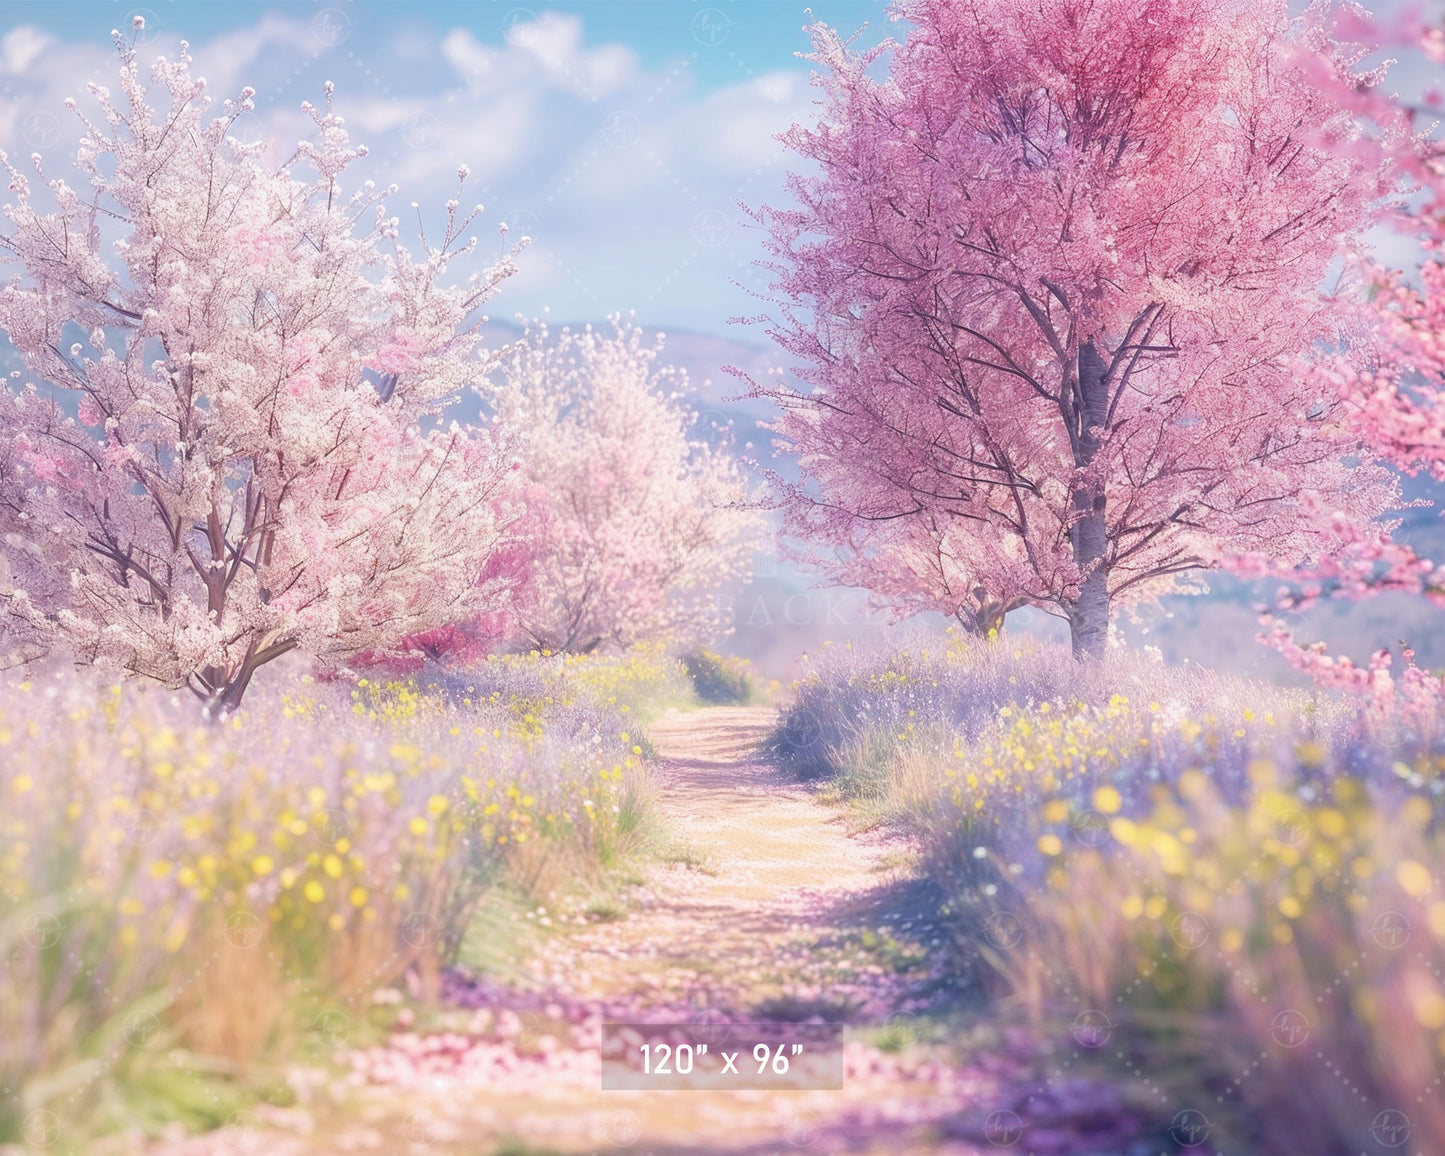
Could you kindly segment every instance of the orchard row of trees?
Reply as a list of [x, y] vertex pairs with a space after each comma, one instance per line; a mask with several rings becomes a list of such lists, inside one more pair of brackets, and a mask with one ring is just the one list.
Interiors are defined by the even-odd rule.
[[[150, 80], [165, 100], [157, 111], [131, 46], [120, 37], [120, 100], [93, 84], [99, 118], [80, 113], [79, 187], [30, 158], [52, 204], [37, 208], [30, 177], [0, 153], [11, 193], [0, 248], [20, 270], [0, 291], [0, 324], [31, 377], [0, 391], [0, 592], [8, 635], [32, 655], [60, 643], [76, 657], [193, 690], [214, 716], [233, 711], [259, 667], [297, 648], [330, 665], [517, 644], [580, 650], [647, 639], [706, 640], [720, 629], [707, 591], [746, 566], [758, 518], [735, 460], [690, 438], [682, 375], [658, 369], [638, 330], [615, 319], [615, 335], [532, 332], [501, 351], [482, 345], [483, 305], [513, 271], [520, 247], [458, 286], [444, 278], [478, 243], [466, 233], [483, 209], [464, 211], [465, 165], [441, 235], [409, 251], [385, 202], [395, 188], [343, 187], [347, 171], [361, 156], [334, 110], [306, 107], [316, 131], [279, 165], [230, 132], [255, 97], [249, 87], [214, 114], [188, 55], [155, 61]], [[468, 389], [481, 390], [493, 419], [487, 428], [461, 427], [446, 411]]]
[[[1445, 265], [1445, 162], [1426, 115], [1385, 90], [1386, 69], [1359, 70], [1368, 51], [1392, 39], [1445, 60], [1442, 32], [1409, 22], [1376, 28], [1359, 7], [1316, 2], [1295, 18], [1282, 0], [899, 0], [892, 12], [912, 25], [905, 40], [858, 52], [823, 24], [811, 26], [822, 117], [781, 137], [817, 174], [791, 177], [794, 205], [755, 212], [770, 237], [776, 311], [758, 320], [799, 365], [806, 390], [751, 383], [783, 411], [773, 430], [803, 466], [798, 484], [776, 483], [797, 557], [837, 581], [864, 586], [901, 611], [938, 610], [986, 633], [1016, 607], [1036, 605], [1068, 619], [1077, 655], [1101, 654], [1112, 607], [1167, 592], [1188, 572], [1215, 567], [1295, 578], [1295, 606], [1328, 591], [1433, 590], [1433, 567], [1390, 540], [1399, 497], [1394, 467], [1445, 474]], [[1417, 283], [1371, 262], [1363, 235], [1383, 221], [1425, 241], [1426, 261]], [[886, 79], [871, 66], [891, 53]]]
[[[791, 205], [755, 211], [770, 240], [775, 312], [763, 319], [806, 388], [749, 384], [782, 411], [772, 430], [802, 476], [771, 483], [795, 557], [833, 581], [865, 587], [899, 611], [940, 610], [984, 634], [1026, 604], [1066, 617], [1080, 658], [1101, 654], [1114, 607], [1169, 591], [1187, 573], [1212, 566], [1295, 578], [1294, 602], [1390, 587], [1437, 592], [1433, 566], [1391, 540], [1399, 469], [1445, 471], [1445, 162], [1427, 123], [1359, 64], [1380, 40], [1403, 40], [1445, 58], [1439, 29], [1373, 26], [1358, 7], [1317, 2], [1298, 17], [1280, 0], [897, 0], [907, 36], [859, 53], [825, 25], [811, 25], [822, 116], [781, 136], [814, 172], [790, 177]], [[80, 114], [79, 187], [30, 160], [49, 205], [35, 207], [30, 178], [13, 162], [0, 249], [18, 270], [0, 292], [0, 324], [28, 371], [0, 393], [0, 589], [8, 632], [35, 651], [61, 642], [77, 656], [192, 689], [214, 713], [234, 709], [258, 667], [296, 648], [332, 664], [510, 645], [581, 651], [650, 639], [701, 640], [722, 631], [710, 590], [743, 575], [760, 519], [737, 461], [690, 438], [685, 381], [620, 320], [611, 335], [535, 329], [502, 350], [483, 344], [484, 306], [514, 269], [521, 246], [456, 286], [447, 275], [476, 249], [462, 166], [441, 235], [407, 249], [382, 187], [345, 181], [359, 157], [328, 97], [309, 139], [281, 164], [231, 134], [253, 91], [213, 111], [187, 55], [155, 62], [148, 85], [121, 37], [121, 99], [92, 85], [99, 118]], [[1372, 262], [1364, 235], [1383, 221], [1424, 239], [1427, 259], [1417, 280]], [[467, 428], [447, 416], [465, 390], [480, 391], [491, 423]]]

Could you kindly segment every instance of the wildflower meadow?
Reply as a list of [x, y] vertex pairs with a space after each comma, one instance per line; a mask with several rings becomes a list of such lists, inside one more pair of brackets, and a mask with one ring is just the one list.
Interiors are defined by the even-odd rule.
[[799, 688], [772, 741], [784, 768], [825, 780], [865, 824], [899, 825], [919, 841], [919, 861], [957, 953], [985, 973], [982, 984], [1009, 1014], [1085, 1049], [1074, 1059], [1153, 1074], [1144, 1083], [1161, 1102], [1194, 1100], [1225, 1147], [1248, 1151], [1343, 1151], [1360, 1102], [1417, 1104], [1412, 1120], [1432, 1120], [1434, 1073], [1441, 1062], [1445, 915], [1436, 884], [1441, 751], [1433, 735], [1334, 691], [1277, 687], [1194, 669], [1170, 669], [1144, 655], [1119, 655], [1081, 683], [1066, 653], [1031, 644], [934, 642], [936, 647], [869, 656], [829, 652]]
[[532, 7], [411, 0], [176, 1], [124, 11], [88, 0], [11, 0], [0, 7], [0, 952], [0, 1156], [682, 1156], [1438, 1156], [1445, 1151], [1445, 662], [1439, 509], [1445, 475], [1445, 14], [1436, 0], [920, 0], [561, 0]]

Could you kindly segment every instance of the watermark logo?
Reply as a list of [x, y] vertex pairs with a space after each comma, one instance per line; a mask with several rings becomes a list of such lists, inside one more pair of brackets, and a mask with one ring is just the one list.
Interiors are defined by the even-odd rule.
[[320, 842], [327, 846], [333, 846], [340, 840], [349, 838], [351, 830], [350, 822], [344, 811], [332, 808], [319, 812], [313, 820], [313, 831]]
[[804, 1147], [809, 1145], [821, 1135], [822, 1125], [820, 1117], [814, 1112], [805, 1110], [790, 1116], [784, 1127], [784, 1138], [792, 1147]]
[[26, 1142], [33, 1147], [44, 1148], [54, 1144], [59, 1137], [61, 1130], [61, 1124], [55, 1114], [47, 1110], [41, 1109], [30, 1112], [24, 1119], [21, 1126], [21, 1133]]
[[122, 1033], [128, 1044], [137, 1048], [146, 1048], [158, 1038], [162, 1027], [160, 1020], [150, 1012], [136, 1011], [127, 1015], [122, 1027]]
[[330, 7], [317, 12], [312, 21], [312, 35], [322, 45], [329, 48], [337, 47], [350, 37], [352, 26], [350, 18], [342, 9]]
[[1179, 1112], [1174, 1116], [1169, 1129], [1170, 1136], [1180, 1147], [1193, 1148], [1202, 1145], [1209, 1136], [1212, 1126], [1204, 1114], [1196, 1109], [1186, 1109]]
[[1413, 1130], [1412, 1123], [1403, 1111], [1395, 1109], [1386, 1109], [1376, 1116], [1369, 1130], [1373, 1139], [1382, 1146], [1392, 1148], [1398, 1147], [1406, 1143]]
[[900, 1012], [889, 1016], [884, 1028], [883, 1037], [888, 1046], [897, 1049], [913, 1043], [919, 1038], [919, 1018], [912, 1013]]
[[614, 148], [626, 148], [635, 143], [641, 133], [641, 122], [635, 114], [626, 110], [613, 111], [604, 121], [602, 128], [604, 140]]
[[133, 43], [138, 45], [148, 43], [157, 37], [160, 22], [156, 13], [148, 8], [135, 8], [128, 13], [121, 30], [129, 30], [129, 36], [133, 37]]
[[1098, 1048], [1103, 1046], [1111, 1036], [1113, 1024], [1103, 1011], [1090, 1009], [1080, 1013], [1074, 1022], [1071, 1033], [1080, 1046], [1087, 1048]]
[[1023, 938], [1023, 924], [1017, 915], [1007, 910], [1000, 910], [989, 915], [984, 924], [985, 935], [994, 946], [1001, 949], [1009, 949], [1015, 947]]
[[543, 1023], [540, 1017], [534, 1012], [524, 1010], [517, 1013], [520, 1025], [513, 1042], [516, 1048], [526, 1051], [533, 1049], [537, 1044], [543, 1033]]
[[434, 115], [426, 111], [420, 111], [413, 114], [404, 122], [402, 138], [410, 148], [421, 150], [434, 148], [440, 144], [442, 139], [442, 132], [440, 123]]
[[323, 1047], [336, 1048], [345, 1044], [350, 1037], [351, 1021], [342, 1011], [332, 1009], [321, 1012], [315, 1018], [310, 1028], [310, 1034]]
[[731, 22], [725, 13], [715, 8], [706, 8], [697, 12], [692, 19], [689, 26], [692, 36], [698, 43], [707, 47], [715, 47], [725, 42], [730, 34]]
[[528, 209], [517, 209], [508, 214], [502, 219], [507, 227], [509, 237], [517, 238], [526, 237], [533, 241], [537, 240], [540, 234], [540, 220], [536, 213]]
[[781, 734], [781, 745], [788, 751], [809, 754], [816, 753], [822, 742], [822, 733], [820, 725], [812, 713], [806, 710], [796, 710], [789, 715]]
[[1199, 948], [1207, 941], [1211, 928], [1209, 920], [1201, 914], [1193, 911], [1186, 911], [1179, 914], [1170, 924], [1170, 935], [1179, 946], [1192, 950]]
[[698, 244], [707, 247], [715, 247], [724, 243], [730, 233], [730, 222], [728, 216], [719, 209], [706, 209], [697, 213], [692, 220], [690, 230], [691, 235]]
[[38, 110], [31, 113], [24, 118], [21, 125], [22, 136], [31, 147], [37, 149], [46, 149], [56, 144], [60, 136], [60, 122], [54, 114], [45, 110]]
[[1077, 814], [1070, 825], [1073, 836], [1086, 846], [1095, 847], [1102, 845], [1109, 835], [1109, 820], [1103, 813], [1092, 809], [1086, 809]]
[[440, 1142], [444, 1139], [442, 1128], [434, 1118], [424, 1112], [413, 1112], [406, 1117], [401, 1129], [403, 1137], [412, 1144], [425, 1147]]
[[220, 1131], [220, 1137], [225, 1151], [238, 1154], [260, 1153], [264, 1142], [262, 1124], [259, 1118], [254, 1112], [247, 1110], [238, 1110], [230, 1115]]
[[518, 7], [508, 10], [502, 19], [499, 26], [505, 36], [509, 36], [518, 25], [535, 22], [537, 18], [533, 11], [524, 7]]
[[44, 949], [54, 946], [61, 939], [62, 927], [59, 920], [49, 912], [42, 911], [30, 914], [22, 923], [22, 935], [31, 946], [38, 949]]
[[1300, 811], [1293, 808], [1286, 808], [1275, 816], [1272, 827], [1274, 838], [1283, 845], [1297, 846], [1303, 842], [1309, 832], [1309, 819]]
[[404, 942], [413, 949], [425, 949], [435, 946], [441, 939], [442, 927], [441, 922], [433, 915], [426, 911], [412, 912], [401, 921], [400, 932]]
[[224, 926], [223, 935], [227, 942], [233, 947], [244, 950], [254, 948], [260, 943], [263, 932], [261, 921], [253, 912], [243, 909], [230, 914]]
[[162, 822], [155, 813], [145, 808], [141, 808], [125, 817], [122, 823], [123, 834], [127, 841], [136, 846], [145, 846], [157, 839]]
[[731, 1022], [725, 1013], [707, 1009], [694, 1014], [691, 1033], [694, 1043], [716, 1046], [724, 1042], [729, 1038]]
[[991, 1113], [984, 1123], [983, 1134], [990, 1143], [1000, 1147], [1011, 1146], [1021, 1139], [1025, 1126], [1018, 1114], [1011, 1110], [1001, 1109]]
[[603, 1129], [608, 1142], [619, 1147], [627, 1147], [635, 1144], [641, 1135], [641, 1126], [637, 1114], [629, 1110], [619, 1110], [610, 1114], [604, 1122]]
[[1307, 1041], [1310, 1033], [1310, 1022], [1301, 1011], [1289, 1009], [1277, 1014], [1273, 1019], [1269, 1030], [1271, 1038], [1280, 1046], [1292, 1048], [1299, 1047]]
[[1372, 923], [1370, 929], [1371, 936], [1378, 945], [1389, 950], [1395, 950], [1405, 945], [1411, 935], [1411, 924], [1407, 917], [1397, 911], [1392, 910], [1381, 913]]
[[[700, 438], [710, 444], [722, 444], [730, 441], [734, 433], [735, 420], [724, 411], [713, 409], [703, 409], [697, 411], [690, 431], [693, 437]], [[755, 560], [753, 570], [755, 576], [759, 575], [759, 565]]]

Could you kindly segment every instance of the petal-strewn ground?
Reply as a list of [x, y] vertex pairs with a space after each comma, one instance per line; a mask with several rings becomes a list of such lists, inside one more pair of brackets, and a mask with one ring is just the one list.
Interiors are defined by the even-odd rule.
[[[663, 822], [686, 856], [653, 870], [622, 918], [552, 933], [507, 981], [460, 971], [444, 976], [449, 1031], [398, 1031], [380, 1046], [340, 1053], [344, 1074], [313, 1072], [297, 1107], [243, 1113], [218, 1134], [156, 1143], [151, 1156], [239, 1153], [309, 1156], [357, 1151], [413, 1154], [568, 1153], [962, 1153], [1012, 1151], [1043, 1154], [1157, 1151], [1116, 1087], [1070, 1077], [1068, 1057], [1045, 1064], [1022, 1036], [1004, 1031], [984, 1050], [918, 1038], [929, 1009], [968, 1002], [969, 969], [921, 913], [906, 869], [914, 849], [895, 835], [849, 833], [843, 815], [754, 753], [775, 717], [763, 708], [718, 708], [666, 716], [650, 733], [660, 757], [653, 768]], [[849, 1023], [842, 1091], [624, 1092], [599, 1090], [601, 1024], [808, 1021]]]

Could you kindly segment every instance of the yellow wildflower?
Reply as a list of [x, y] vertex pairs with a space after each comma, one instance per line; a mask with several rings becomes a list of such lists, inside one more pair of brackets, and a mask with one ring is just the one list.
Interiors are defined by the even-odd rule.
[[1397, 865], [1395, 874], [1397, 880], [1404, 891], [1413, 898], [1420, 898], [1432, 889], [1433, 881], [1430, 871], [1426, 866], [1415, 860], [1406, 860]]
[[1106, 814], [1115, 814], [1121, 809], [1122, 799], [1118, 790], [1111, 786], [1104, 786], [1095, 790], [1093, 797], [1093, 804], [1096, 809]]

